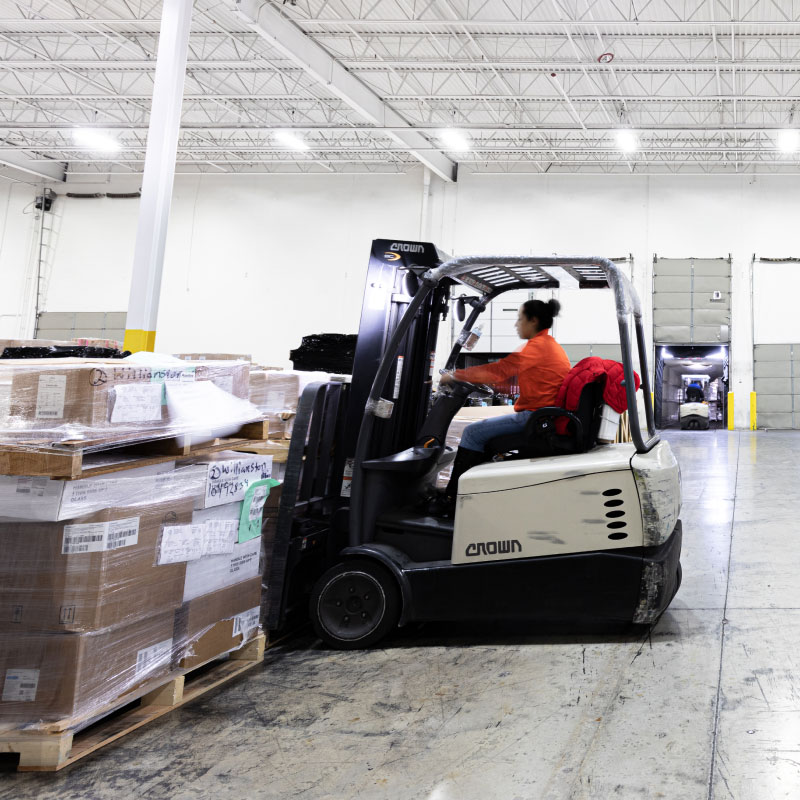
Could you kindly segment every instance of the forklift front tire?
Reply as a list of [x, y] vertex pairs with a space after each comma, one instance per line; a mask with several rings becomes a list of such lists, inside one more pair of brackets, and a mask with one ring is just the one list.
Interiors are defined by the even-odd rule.
[[367, 648], [379, 641], [395, 627], [399, 618], [401, 604], [399, 588], [393, 576], [381, 565], [367, 559], [353, 559], [339, 563], [327, 571], [317, 582], [312, 592], [310, 602], [310, 615], [316, 634], [327, 644], [338, 649], [356, 649]]

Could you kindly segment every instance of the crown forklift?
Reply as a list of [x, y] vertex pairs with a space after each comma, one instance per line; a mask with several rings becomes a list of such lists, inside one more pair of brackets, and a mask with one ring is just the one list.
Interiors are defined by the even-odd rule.
[[[681, 582], [680, 473], [673, 451], [655, 434], [641, 307], [636, 291], [616, 264], [602, 257], [475, 256], [448, 259], [429, 243], [374, 241], [351, 384], [314, 384], [305, 390], [295, 422], [267, 587], [266, 628], [280, 629], [296, 606], [306, 603], [316, 633], [330, 646], [347, 650], [372, 646], [398, 625], [427, 620], [528, 620], [535, 624], [654, 623], [669, 605]], [[457, 300], [462, 320], [465, 301], [471, 309], [445, 368], [454, 368], [462, 343], [492, 299], [510, 290], [557, 288], [564, 280], [584, 291], [610, 287], [615, 297], [632, 443], [601, 443], [597, 438], [604, 412], [601, 384], [585, 386], [576, 412], [552, 407], [535, 412], [521, 436], [494, 439], [487, 448], [496, 459], [469, 469], [460, 479], [454, 518], [433, 518], [422, 503], [440, 470], [454, 457], [444, 440], [451, 420], [472, 394], [491, 395], [491, 387], [455, 382], [432, 393], [433, 366], [439, 321], [447, 316], [452, 286], [469, 288], [479, 296]], [[632, 341], [638, 351], [642, 396], [636, 391]], [[556, 418], [568, 418], [567, 434], [556, 433]], [[643, 401], [646, 431], [641, 430], [638, 400]]]

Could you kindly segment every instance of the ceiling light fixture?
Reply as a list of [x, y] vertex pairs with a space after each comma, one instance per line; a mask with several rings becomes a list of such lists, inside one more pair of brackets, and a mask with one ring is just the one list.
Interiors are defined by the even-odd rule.
[[786, 129], [778, 132], [777, 137], [777, 143], [779, 150], [785, 153], [792, 153], [798, 150], [800, 146], [800, 131], [796, 129]]
[[605, 52], [598, 57], [597, 60], [600, 64], [607, 64], [611, 63], [614, 59], [614, 54], [610, 52]]
[[623, 152], [630, 153], [634, 152], [638, 149], [639, 143], [635, 131], [628, 129], [621, 129], [616, 132], [617, 147]]
[[77, 128], [72, 131], [73, 140], [76, 145], [87, 150], [101, 152], [115, 152], [121, 149], [120, 143], [112, 136], [106, 132], [101, 130], [90, 128]]
[[280, 143], [291, 149], [299, 151], [305, 151], [310, 149], [309, 145], [299, 136], [289, 130], [278, 130], [274, 132], [274, 138]]
[[462, 131], [450, 128], [440, 131], [439, 137], [447, 149], [456, 152], [465, 152], [470, 150], [470, 143]]

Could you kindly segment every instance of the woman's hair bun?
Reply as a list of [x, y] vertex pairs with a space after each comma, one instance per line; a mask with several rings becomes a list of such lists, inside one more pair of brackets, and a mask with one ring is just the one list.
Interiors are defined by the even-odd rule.
[[558, 316], [561, 306], [559, 301], [555, 299], [550, 299], [547, 303], [551, 313], [551, 315], [554, 319], [557, 315]]

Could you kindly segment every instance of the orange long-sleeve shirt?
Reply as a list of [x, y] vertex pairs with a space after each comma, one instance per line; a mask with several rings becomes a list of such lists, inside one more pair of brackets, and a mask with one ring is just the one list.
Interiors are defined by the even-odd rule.
[[520, 395], [514, 407], [516, 411], [531, 410], [555, 405], [558, 393], [564, 379], [570, 369], [570, 362], [564, 350], [545, 329], [534, 336], [519, 350], [491, 364], [477, 366], [455, 371], [454, 378], [474, 383], [499, 384], [513, 376], [517, 376], [520, 389]]

